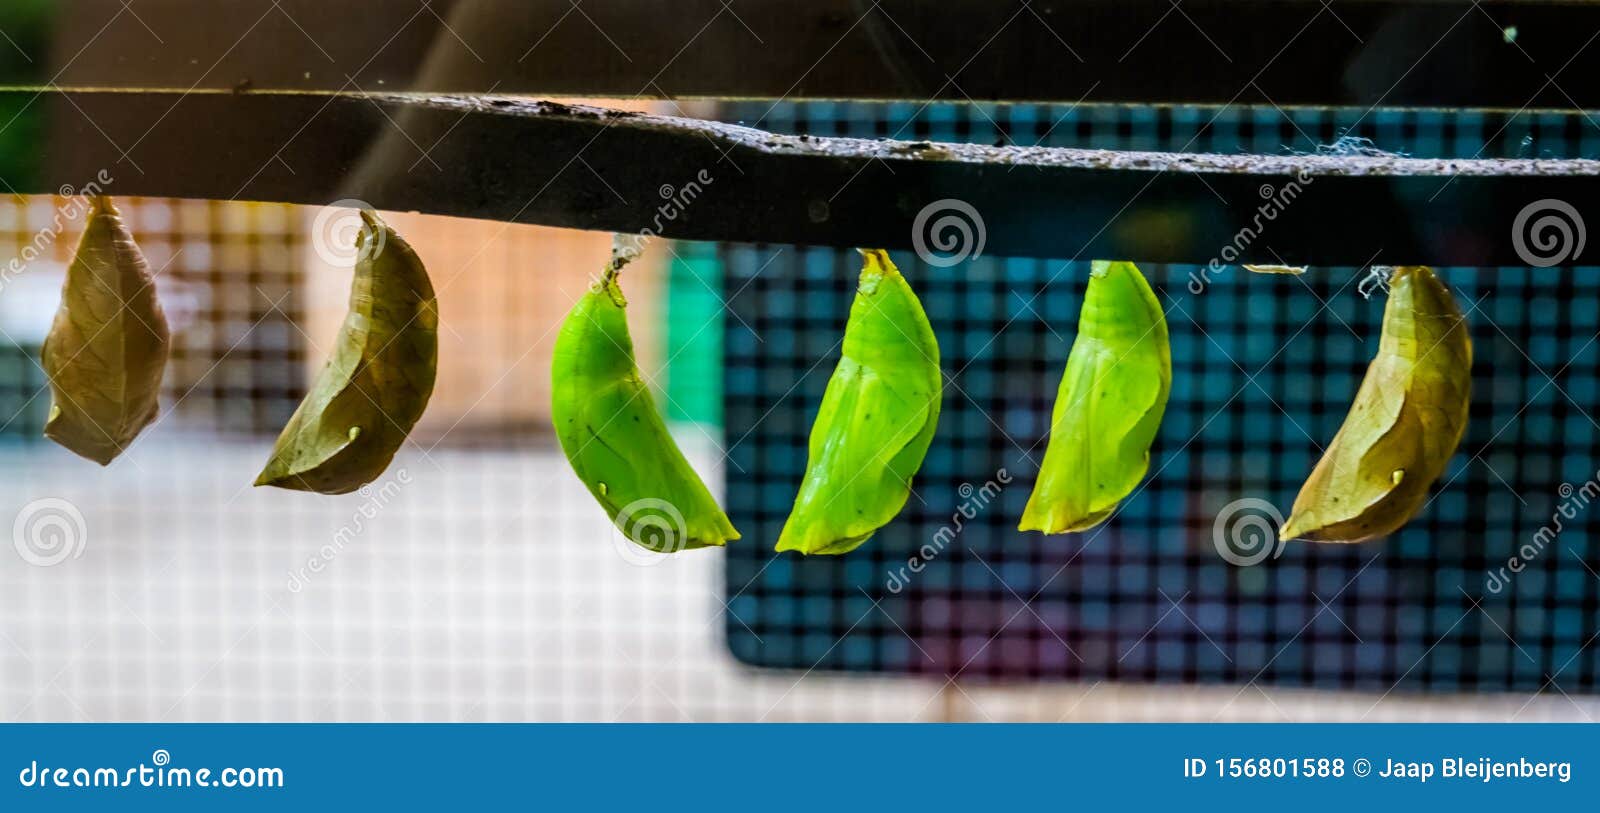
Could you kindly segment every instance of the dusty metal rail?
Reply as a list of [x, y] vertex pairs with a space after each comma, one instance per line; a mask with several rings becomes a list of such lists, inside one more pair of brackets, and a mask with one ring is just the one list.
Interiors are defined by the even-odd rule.
[[582, 0], [121, 0], [0, 3], [0, 87], [174, 90], [250, 87], [265, 90], [526, 94], [540, 96], [1025, 101], [1600, 109], [1600, 48], [1588, 47], [1600, 24], [1600, 4], [1559, 0], [968, 0]]
[[1580, 212], [1600, 212], [1600, 162], [1584, 160], [1434, 160], [1362, 155], [1249, 156], [1124, 152], [784, 136], [727, 124], [505, 98], [205, 93], [44, 93], [0, 93], [0, 109], [21, 110], [9, 125], [38, 133], [24, 148], [0, 151], [0, 180], [17, 193], [45, 193], [80, 187], [105, 172], [111, 194], [278, 201], [318, 205], [353, 197], [381, 208], [692, 239], [902, 248], [938, 245], [931, 233], [951, 214], [979, 221], [987, 254], [1219, 263], [1526, 265], [1511, 231], [1520, 213], [1539, 200], [1558, 200]]

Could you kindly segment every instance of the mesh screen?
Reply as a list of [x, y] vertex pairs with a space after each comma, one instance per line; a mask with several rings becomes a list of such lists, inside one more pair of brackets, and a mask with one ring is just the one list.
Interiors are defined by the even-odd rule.
[[[970, 679], [1048, 678], [1247, 683], [1372, 689], [1594, 691], [1600, 584], [1586, 507], [1600, 463], [1600, 427], [1591, 416], [1600, 364], [1596, 341], [1600, 269], [1440, 269], [1469, 315], [1476, 356], [1471, 420], [1461, 448], [1421, 516], [1383, 543], [1247, 549], [1239, 523], [1286, 508], [1342, 420], [1376, 346], [1383, 299], [1360, 296], [1362, 268], [1319, 268], [1303, 277], [1214, 274], [1198, 295], [1188, 285], [1198, 266], [1143, 266], [1167, 313], [1175, 371], [1171, 398], [1144, 485], [1109, 523], [1084, 534], [1049, 537], [1014, 530], [1043, 454], [1052, 402], [1074, 333], [1087, 262], [983, 258], [945, 269], [896, 254], [939, 335], [946, 386], [938, 432], [904, 513], [857, 552], [838, 558], [770, 554], [803, 472], [809, 426], [835, 362], [859, 262], [848, 253], [779, 247], [725, 248], [730, 315], [724, 322], [728, 496], [734, 521], [755, 544], [729, 548], [727, 635], [736, 658], [764, 666], [927, 673]], [[1388, 149], [1438, 156], [1577, 154], [1593, 146], [1595, 126], [1578, 117], [1340, 111], [1224, 112], [1190, 109], [805, 106], [745, 111], [779, 130], [1100, 147], [1218, 151], [1314, 150], [1343, 136], [1367, 136]], [[1521, 573], [1494, 576], [1526, 544], [1538, 548]], [[1267, 557], [1251, 567], [1229, 564], [1218, 545], [1235, 556]]]
[[[185, 430], [234, 434], [275, 433], [289, 417], [304, 389], [305, 343], [293, 325], [300, 314], [304, 274], [297, 254], [304, 249], [299, 210], [292, 206], [209, 201], [118, 198], [119, 207], [156, 276], [158, 293], [175, 336], [164, 381], [163, 402]], [[0, 439], [41, 444], [50, 401], [37, 357], [56, 305], [66, 265], [77, 243], [81, 219], [67, 216], [82, 209], [79, 202], [62, 198], [0, 199], [0, 257], [33, 258], [22, 273], [6, 275], [0, 318], [0, 414]]]
[[[858, 260], [830, 251], [672, 244], [666, 285], [633, 267], [627, 289], [640, 348], [666, 323], [668, 338], [642, 360], [671, 415], [703, 421], [676, 434], [697, 470], [730, 502], [746, 539], [728, 549], [644, 560], [616, 534], [541, 428], [552, 331], [609, 250], [604, 235], [392, 214], [389, 220], [422, 252], [441, 297], [441, 376], [424, 423], [372, 490], [333, 498], [248, 487], [342, 318], [349, 266], [316, 259], [318, 211], [276, 206], [117, 198], [154, 268], [175, 337], [161, 421], [104, 470], [39, 437], [48, 400], [35, 362], [82, 219], [69, 217], [47, 253], [0, 289], [0, 509], [13, 534], [0, 548], [0, 720], [982, 720], [1585, 719], [1600, 707], [1559, 693], [1593, 676], [1593, 644], [1568, 665], [1595, 613], [1586, 513], [1502, 596], [1486, 596], [1482, 570], [1551, 520], [1561, 485], [1591, 478], [1594, 386], [1595, 280], [1588, 272], [1446, 271], [1461, 297], [1482, 301], [1472, 318], [1479, 357], [1474, 424], [1442, 497], [1341, 594], [1376, 548], [1286, 549], [1280, 559], [1245, 569], [1220, 563], [1209, 529], [1220, 506], [1250, 496], [1285, 506], [1317, 450], [1248, 378], [1252, 374], [1318, 444], [1330, 437], [1374, 342], [1379, 303], [1353, 294], [1354, 269], [1319, 269], [1306, 279], [1330, 310], [1296, 279], [1220, 276], [1203, 296], [1186, 294], [1186, 269], [1145, 267], [1168, 307], [1179, 376], [1148, 487], [1098, 539], [1022, 537], [1012, 529], [1041, 451], [1045, 416], [1070, 342], [1085, 269], [1055, 261], [987, 260], [947, 271], [896, 256], [932, 311], [953, 383], [936, 445], [907, 514], [855, 555], [836, 561], [784, 559], [762, 571], [802, 464], [804, 437], [834, 355]], [[999, 121], [1015, 140], [1183, 147], [1215, 111], [932, 107], [778, 106], [753, 105], [725, 112], [762, 127], [891, 135], [915, 112], [921, 137], [995, 139]], [[1385, 147], [1472, 151], [1495, 135], [1489, 154], [1595, 153], [1588, 125], [1559, 118], [1391, 118], [1377, 114], [1361, 128]], [[1545, 671], [1560, 677], [1539, 696], [1418, 696], [1363, 678], [1371, 693], [1258, 691], [1269, 680], [1337, 686], [1346, 674], [1316, 658], [1340, 657], [1353, 673], [1375, 651], [1402, 674], [1438, 638], [1448, 637], [1410, 676], [1469, 689], [1510, 674], [1531, 690]], [[1015, 478], [905, 590], [888, 591], [889, 569], [948, 525], [965, 482], [979, 489], [1003, 465]], [[1225, 116], [1189, 149], [1313, 149], [1279, 111]], [[20, 256], [66, 201], [0, 199], [0, 260]], [[61, 561], [44, 567], [26, 558], [15, 520], [42, 521], [64, 506], [82, 531]], [[1289, 112], [1315, 139], [1331, 140], [1360, 113]], [[1248, 692], [1249, 658], [1268, 659], [1323, 607], [1330, 605]], [[1235, 685], [1137, 686], [1146, 679], [1232, 679]], [[985, 684], [1031, 673], [1079, 681]], [[1456, 583], [1490, 608], [1475, 611]]]

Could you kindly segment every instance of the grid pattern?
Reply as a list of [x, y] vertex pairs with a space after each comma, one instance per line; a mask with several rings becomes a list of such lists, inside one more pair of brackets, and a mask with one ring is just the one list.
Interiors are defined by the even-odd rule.
[[[189, 430], [235, 434], [276, 432], [287, 420], [305, 386], [306, 346], [293, 324], [302, 310], [303, 268], [298, 256], [305, 247], [298, 209], [288, 205], [118, 197], [117, 204], [156, 275], [158, 294], [174, 332], [162, 402], [174, 405], [176, 422]], [[64, 198], [34, 197], [0, 199], [0, 257], [20, 257], [26, 247], [44, 246], [39, 258], [5, 283], [6, 302], [0, 309], [0, 418], [10, 418], [0, 429], [0, 437], [39, 443], [50, 403], [44, 377], [35, 361], [57, 303], [65, 269], [77, 244], [81, 222], [63, 222], [63, 214], [78, 207]]]
[[[0, 503], [13, 510], [37, 498], [67, 499], [81, 510], [88, 530], [82, 557], [42, 569], [0, 549], [0, 721], [565, 721], [1274, 720], [1573, 720], [1600, 713], [1594, 701], [1510, 696], [1474, 699], [1279, 692], [1241, 694], [1227, 686], [1149, 689], [1106, 683], [1048, 686], [950, 686], [928, 676], [802, 673], [740, 667], [721, 646], [720, 555], [678, 556], [641, 568], [618, 554], [617, 538], [557, 452], [549, 448], [467, 449], [402, 450], [390, 475], [407, 472], [411, 482], [369, 518], [361, 495], [324, 499], [238, 485], [264, 458], [271, 438], [248, 443], [197, 442], [162, 434], [128, 452], [134, 456], [86, 477], [82, 462], [49, 446], [0, 445]], [[349, 529], [336, 558], [295, 593], [287, 588], [287, 575]], [[679, 439], [698, 471], [720, 484], [719, 454], [691, 430]]]
[[[257, 427], [258, 434], [222, 442], [212, 434], [153, 433], [113, 467], [86, 477], [82, 462], [47, 444], [0, 444], [0, 503], [13, 513], [40, 499], [66, 500], [84, 513], [88, 536], [82, 556], [46, 569], [0, 554], [0, 719], [13, 720], [1165, 719], [1571, 719], [1574, 708], [1565, 698], [1411, 699], [1188, 686], [1150, 691], [1126, 685], [963, 687], [931, 677], [800, 673], [739, 669], [712, 644], [724, 612], [714, 593], [723, 559], [714, 551], [640, 568], [615, 553], [615, 536], [553, 449], [503, 440], [471, 448], [407, 445], [393, 469], [416, 478], [379, 516], [369, 516], [363, 495], [327, 499], [242, 488], [299, 393], [278, 387], [280, 363], [291, 380], [304, 369], [292, 326], [279, 326], [275, 310], [296, 324], [305, 316], [265, 275], [258, 286], [207, 276], [198, 295], [226, 302], [194, 340], [202, 385], [178, 410], [197, 409], [200, 425]], [[1215, 111], [1072, 111], [1058, 123], [1055, 108], [870, 108], [781, 106], [771, 125], [891, 134], [880, 121], [916, 118], [921, 136], [1034, 139], [1065, 143], [1137, 137], [1150, 144], [1185, 142]], [[1526, 118], [1494, 136], [1499, 121], [1463, 117], [1444, 121], [1379, 115], [1370, 127], [1413, 127], [1401, 139], [1378, 133], [1386, 147], [1420, 138], [1455, 139], [1459, 155], [1491, 140], [1490, 154], [1523, 154], [1522, 138], [1547, 126], [1571, 148], [1592, 155], [1591, 132], [1569, 120]], [[1265, 111], [1219, 115], [1194, 148], [1275, 150], [1302, 141], [1287, 122]], [[5, 110], [5, 177], [34, 164], [43, 122]], [[183, 231], [136, 219], [139, 240], [158, 268], [162, 242], [212, 241], [215, 219]], [[112, 20], [147, 47], [173, 35], [177, 24], [124, 5]], [[337, 563], [300, 593], [287, 590], [284, 575], [343, 537]], [[260, 223], [227, 229], [231, 243], [270, 252], [293, 236]], [[813, 577], [796, 589], [807, 628], [839, 599]], [[13, 401], [37, 389], [32, 362], [6, 356], [0, 374]], [[721, 482], [718, 457], [693, 430], [681, 440], [708, 481]], [[262, 313], [251, 298], [265, 290], [263, 354], [250, 354], [257, 330], [238, 334], [222, 323]], [[42, 63], [50, 28], [8, 31], [32, 64]], [[1310, 140], [1330, 140], [1343, 126], [1316, 113], [1294, 113]], [[496, 21], [467, 15], [450, 32], [471, 50]], [[294, 20], [277, 6], [228, 44], [230, 48]], [[742, 600], [753, 594], [764, 611], [775, 582], [729, 592], [762, 631], [769, 627]], [[890, 645], [881, 613], [869, 621], [883, 636], [840, 644], [853, 653]], [[753, 532], [729, 565], [742, 576], [759, 548]], [[386, 21], [389, 44], [429, 10], [424, 4], [409, 18]], [[832, 256], [806, 258], [836, 280], [851, 271]], [[184, 253], [196, 273], [243, 266]], [[768, 436], [733, 434], [736, 460]], [[729, 477], [742, 505], [752, 476], [748, 468]], [[773, 414], [792, 435], [804, 419], [786, 408]], [[788, 276], [795, 253], [782, 252], [770, 270]], [[947, 629], [958, 616], [931, 614], [926, 625]], [[753, 357], [747, 343], [729, 345], [736, 363]], [[574, 291], [540, 287], [541, 296], [569, 301]], [[515, 361], [530, 350], [522, 340], [502, 349]], [[987, 438], [967, 451], [984, 458], [994, 444]], [[1039, 378], [1063, 351], [1037, 360]], [[508, 261], [506, 273], [529, 275], [524, 262]], [[834, 287], [824, 303], [839, 308], [844, 291]], [[1002, 568], [1011, 584], [1027, 563]], [[1532, 314], [1526, 301], [1494, 303]], [[8, 285], [0, 309], [20, 298]], [[98, 45], [77, 55], [116, 53]], [[1018, 25], [1044, 19], [1019, 12]], [[565, 26], [593, 24], [574, 14]], [[1238, 456], [1213, 462], [1224, 472]], [[512, 362], [507, 375], [531, 375]], [[12, 226], [14, 241], [33, 230]]]
[[[842, 642], [851, 652], [898, 645], [902, 660], [879, 659], [886, 674], [808, 672], [744, 668], [727, 655], [721, 587], [725, 554], [739, 567], [773, 537], [741, 519], [748, 542], [640, 567], [618, 552], [616, 536], [554, 449], [500, 414], [477, 436], [466, 424], [406, 446], [390, 473], [411, 478], [392, 499], [326, 498], [246, 487], [283, 419], [295, 407], [309, 365], [301, 329], [323, 342], [305, 307], [307, 287], [344, 285], [343, 269], [303, 270], [312, 213], [289, 209], [119, 198], [154, 266], [171, 275], [192, 263], [194, 291], [162, 290], [162, 298], [197, 369], [194, 380], [169, 381], [164, 420], [111, 468], [97, 470], [21, 428], [5, 432], [30, 442], [0, 444], [0, 502], [8, 522], [37, 500], [65, 500], [82, 512], [88, 533], [81, 557], [38, 568], [6, 549], [0, 557], [0, 720], [984, 720], [1573, 719], [1600, 713], [1590, 698], [1476, 698], [1238, 690], [1230, 685], [1148, 688], [1087, 677], [1080, 684], [950, 684], [916, 652], [897, 630], [952, 637], [972, 611], [930, 603], [920, 627], [873, 610], [859, 627], [880, 637]], [[680, 283], [699, 298], [718, 290], [739, 312], [760, 285], [774, 295], [772, 314], [842, 314], [855, 261], [823, 251], [728, 249], [736, 277], [722, 285], [704, 246], [678, 246]], [[532, 287], [471, 292], [460, 252], [429, 254], [450, 326], [470, 335], [470, 316], [511, 309], [546, 332], [583, 286], [549, 283], [566, 257], [531, 275], [521, 250], [491, 251], [480, 272]], [[441, 385], [436, 407], [455, 397], [482, 407], [539, 377], [548, 353], [519, 333], [474, 348], [501, 360], [485, 380]], [[1069, 340], [1082, 268], [1073, 267], [1032, 307], [1052, 317], [1045, 354], [1006, 350], [1031, 362], [1027, 411], [1043, 409]], [[830, 368], [838, 322], [821, 316], [812, 327], [751, 320], [751, 329], [788, 355], [801, 339], [824, 341], [798, 372], [791, 355], [763, 373], [773, 386], [817, 385]], [[1059, 264], [1017, 261], [974, 265], [966, 279], [946, 275], [941, 324], [979, 335], [981, 307], [951, 314], [956, 291], [1015, 298], [1027, 285], [994, 280], [995, 272], [1043, 283]], [[851, 622], [813, 625], [835, 599], [814, 573], [800, 590], [790, 628], [772, 631], [760, 614], [772, 592], [759, 581], [732, 602], [768, 643], [799, 635], [843, 633]], [[1510, 287], [1511, 298], [1489, 297], [1481, 306], [1503, 326], [1557, 312], [1576, 340], [1595, 332], [1579, 306], [1594, 295], [1585, 287], [1526, 311], [1525, 290]], [[736, 501], [758, 469], [721, 460], [704, 431], [688, 428], [679, 437], [695, 465], [719, 491], [726, 465]], [[674, 365], [724, 342], [700, 308], [670, 308]], [[713, 387], [693, 365], [651, 372], [692, 417]], [[9, 201], [14, 252], [60, 200]], [[42, 260], [0, 292], [0, 311], [32, 312], [26, 282], [51, 272]], [[338, 545], [337, 559], [296, 593], [286, 577], [328, 545]], [[1553, 375], [1562, 353], [1542, 332], [1514, 336]], [[1556, 378], [1580, 405], [1593, 399], [1592, 372], [1579, 365]], [[995, 442], [969, 405], [966, 454], [983, 461]], [[31, 395], [35, 364], [18, 351], [6, 391]], [[296, 385], [224, 386], [214, 376], [272, 376], [280, 364]], [[1238, 308], [1231, 282], [1270, 294], [1269, 279], [1221, 280], [1213, 293]], [[1022, 561], [1000, 562], [978, 550], [1025, 598]], [[801, 258], [816, 296], [795, 308], [795, 258]], [[1563, 421], [1588, 423], [1550, 392], [1522, 418], [1565, 407]], [[994, 415], [999, 379], [964, 384]], [[1521, 487], [1514, 446], [1490, 464]], [[1346, 293], [1330, 301], [1347, 320], [1371, 306]], [[1146, 269], [1163, 288], [1182, 294], [1178, 269]], [[984, 573], [967, 573], [950, 595], [978, 596]], [[762, 352], [746, 338], [726, 351], [737, 365]], [[290, 245], [303, 258], [281, 272], [267, 260]], [[646, 278], [633, 279], [639, 313], [653, 309]], [[773, 412], [801, 437], [809, 416]], [[971, 481], [970, 462], [946, 459], [943, 469]], [[1542, 382], [1534, 376], [1504, 398], [1532, 397]], [[727, 434], [736, 456], [762, 437]], [[413, 239], [442, 221], [424, 217], [403, 232]], [[905, 265], [918, 284], [945, 272]], [[69, 233], [53, 260], [64, 263], [76, 236]], [[1230, 483], [1216, 501], [1253, 491]], [[220, 323], [256, 321], [242, 336]], [[977, 651], [986, 631], [960, 633]], [[1370, 345], [1343, 359], [1358, 368]], [[274, 286], [301, 280], [288, 299]], [[1321, 593], [1352, 624], [1345, 604]], [[1510, 285], [1498, 278], [1473, 296]], [[782, 509], [791, 494], [767, 494]], [[1035, 604], [1049, 620], [1060, 611]]]
[[[1383, 302], [1358, 295], [1361, 268], [1316, 269], [1302, 278], [1215, 274], [1201, 295], [1187, 290], [1193, 266], [1144, 267], [1167, 312], [1175, 364], [1172, 396], [1144, 487], [1109, 524], [1085, 534], [1051, 538], [1014, 531], [1043, 452], [1052, 401], [1072, 338], [1087, 262], [986, 258], [942, 269], [897, 254], [939, 336], [947, 385], [940, 427], [904, 514], [856, 553], [838, 558], [770, 555], [804, 467], [807, 433], [836, 356], [859, 262], [845, 253], [778, 247], [725, 248], [731, 314], [724, 326], [730, 512], [753, 545], [729, 548], [727, 635], [736, 658], [785, 668], [928, 673], [977, 681], [1025, 678], [1285, 685], [1374, 690], [1593, 692], [1596, 686], [1600, 559], [1584, 509], [1502, 589], [1490, 576], [1567, 506], [1600, 469], [1600, 426], [1591, 415], [1600, 368], [1596, 339], [1600, 269], [1440, 269], [1468, 312], [1476, 354], [1472, 413], [1466, 437], [1431, 506], [1387, 543], [1352, 546], [1291, 545], [1253, 568], [1230, 565], [1217, 552], [1213, 523], [1241, 498], [1287, 507], [1346, 410], [1376, 345]], [[766, 126], [789, 131], [1116, 148], [1219, 151], [1311, 151], [1345, 136], [1362, 136], [1391, 151], [1438, 157], [1593, 154], [1600, 132], [1582, 117], [1363, 111], [908, 106], [786, 105], [766, 114]], [[971, 495], [1003, 470], [1013, 479], [943, 547], [936, 542]], [[938, 550], [925, 569], [906, 578], [905, 564], [929, 543]]]

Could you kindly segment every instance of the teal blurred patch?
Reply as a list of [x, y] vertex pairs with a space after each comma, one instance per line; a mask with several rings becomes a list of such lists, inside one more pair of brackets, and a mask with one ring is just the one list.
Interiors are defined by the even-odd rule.
[[668, 419], [720, 426], [722, 419], [721, 403], [723, 298], [721, 262], [712, 243], [678, 243], [673, 247], [676, 254], [669, 268], [665, 325], [667, 412]]

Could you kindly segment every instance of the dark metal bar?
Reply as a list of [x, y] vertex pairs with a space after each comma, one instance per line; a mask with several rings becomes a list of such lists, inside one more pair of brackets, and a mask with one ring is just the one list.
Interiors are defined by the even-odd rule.
[[1476, 265], [1523, 264], [1511, 228], [1525, 207], [1542, 199], [1560, 200], [1580, 213], [1600, 211], [1600, 162], [1585, 160], [1431, 160], [1378, 156], [1233, 156], [985, 146], [783, 136], [731, 125], [559, 104], [472, 97], [359, 97], [282, 94], [12, 93], [0, 93], [0, 109], [24, 109], [5, 130], [34, 132], [36, 140], [0, 150], [0, 178], [13, 192], [48, 193], [110, 175], [109, 194], [257, 200], [320, 204], [353, 197], [380, 208], [692, 239], [908, 248], [937, 246], [929, 235], [949, 213], [980, 221], [985, 253], [1186, 262], [1318, 264], [1409, 263]]
[[1600, 26], [1600, 4], [1541, 0], [1071, 0], [687, 0], [648, 2], [636, 0], [371, 0], [62, 0], [0, 4], [0, 88], [230, 89], [525, 94], [552, 96], [974, 100], [1600, 109], [1600, 48], [1588, 47]]

